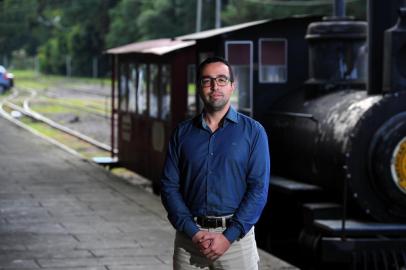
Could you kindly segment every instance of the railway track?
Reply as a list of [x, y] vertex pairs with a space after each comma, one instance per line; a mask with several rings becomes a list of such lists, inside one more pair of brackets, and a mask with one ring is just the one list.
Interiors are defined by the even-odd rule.
[[[99, 141], [79, 131], [66, 126], [51, 119], [35, 111], [30, 107], [30, 103], [38, 97], [38, 92], [34, 90], [20, 89], [15, 89], [9, 96], [0, 101], [0, 114], [7, 119], [20, 126], [27, 129], [33, 130], [31, 123], [39, 124], [43, 126], [39, 129], [51, 129], [54, 131], [46, 133], [52, 133], [51, 140], [56, 143], [64, 145], [64, 148], [69, 148], [69, 151], [76, 154], [87, 157], [92, 156], [92, 153], [96, 153], [103, 156], [109, 156], [117, 151], [112, 149], [110, 145]], [[37, 128], [34, 133], [39, 133]], [[64, 138], [62, 139], [54, 139], [57, 138]], [[62, 135], [57, 133], [64, 133]]]
[[103, 89], [104, 87], [105, 86], [99, 87], [86, 87], [70, 86], [68, 87], [57, 87], [59, 88], [52, 87], [48, 89], [46, 91], [48, 95], [60, 95], [61, 92], [64, 92], [69, 95], [85, 94], [85, 95], [98, 97], [109, 98], [111, 97], [111, 92], [110, 88]]

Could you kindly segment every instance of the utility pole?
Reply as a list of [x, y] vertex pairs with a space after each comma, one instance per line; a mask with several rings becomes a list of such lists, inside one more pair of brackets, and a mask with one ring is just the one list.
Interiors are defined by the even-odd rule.
[[202, 8], [202, 0], [197, 0], [197, 4], [196, 17], [196, 32], [200, 32], [201, 30], [201, 26], [202, 20], [201, 22]]
[[92, 68], [93, 78], [97, 78], [98, 76], [98, 60], [96, 56], [94, 56], [93, 59], [92, 64]]
[[66, 55], [66, 59], [65, 57], [66, 63], [66, 77], [71, 77], [72, 73], [72, 59], [70, 55]]
[[221, 26], [221, 0], [216, 0], [215, 13], [215, 28], [220, 28]]

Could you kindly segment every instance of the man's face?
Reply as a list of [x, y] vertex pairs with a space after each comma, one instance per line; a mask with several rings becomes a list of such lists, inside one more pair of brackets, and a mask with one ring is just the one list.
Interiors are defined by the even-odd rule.
[[[224, 108], [228, 108], [230, 104], [230, 98], [234, 90], [234, 84], [229, 81], [230, 77], [228, 66], [220, 62], [215, 62], [206, 65], [203, 69], [201, 73], [201, 79], [207, 79], [212, 78], [210, 84], [206, 85], [200, 85], [200, 95], [204, 103], [207, 110], [212, 111], [219, 111]], [[224, 86], [219, 86], [217, 82], [213, 78], [217, 78], [217, 80], [228, 80]]]

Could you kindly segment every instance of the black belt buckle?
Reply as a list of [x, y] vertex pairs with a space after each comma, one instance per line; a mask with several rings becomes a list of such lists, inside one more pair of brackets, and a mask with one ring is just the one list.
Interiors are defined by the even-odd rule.
[[219, 217], [220, 218], [214, 217], [197, 217], [196, 220], [197, 224], [204, 228], [214, 228], [223, 227], [223, 225], [228, 226], [230, 218], [225, 218], [225, 224], [223, 224], [223, 218]]

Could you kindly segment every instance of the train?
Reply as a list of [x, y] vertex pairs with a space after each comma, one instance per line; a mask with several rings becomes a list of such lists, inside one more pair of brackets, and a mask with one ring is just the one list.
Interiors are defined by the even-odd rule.
[[237, 90], [231, 100], [237, 110], [258, 120], [266, 128], [269, 138], [272, 161], [272, 174], [268, 202], [256, 227], [258, 246], [304, 269], [406, 269], [406, 17], [406, 6], [399, 1], [368, 1], [368, 21], [360, 21], [345, 15], [345, 0], [335, 0], [332, 16], [294, 16], [286, 18], [256, 21], [172, 38], [143, 41], [109, 49], [112, 61], [112, 145], [118, 148], [117, 158], [120, 165], [131, 169], [152, 180], [154, 191], [159, 194], [159, 179], [171, 130], [181, 121], [199, 113], [202, 107], [195, 85], [196, 67], [205, 57], [212, 55], [224, 56], [231, 63], [237, 79]]

